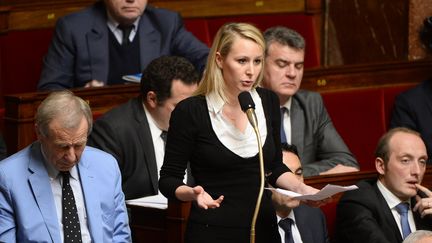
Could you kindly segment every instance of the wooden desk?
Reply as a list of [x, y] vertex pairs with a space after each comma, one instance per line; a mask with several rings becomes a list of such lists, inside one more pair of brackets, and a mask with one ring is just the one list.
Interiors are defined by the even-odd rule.
[[[6, 142], [9, 154], [15, 153], [31, 143], [36, 139], [34, 131], [34, 117], [40, 103], [50, 92], [34, 92], [32, 93], [26, 93], [10, 95], [5, 95], [5, 115], [4, 119], [5, 125], [4, 137]], [[95, 116], [102, 114], [112, 108], [127, 101], [131, 98], [137, 96], [139, 93], [139, 85], [135, 84], [128, 85], [117, 85], [100, 88], [78, 89], [71, 89], [75, 94], [88, 102]]]
[[[183, 243], [184, 233], [190, 209], [190, 203], [186, 203], [170, 202], [166, 210], [147, 208], [134, 206], [130, 207], [131, 211], [131, 227], [133, 234], [134, 242], [171, 243]], [[317, 176], [305, 179], [305, 183], [317, 188], [321, 188], [328, 184], [341, 185], [346, 186], [356, 184], [359, 180], [376, 178], [378, 174], [374, 171], [362, 171], [360, 172], [354, 172], [335, 175]], [[428, 166], [422, 184], [428, 188], [432, 188], [432, 166]], [[334, 197], [334, 201], [331, 206], [335, 206], [343, 193], [339, 193]]]

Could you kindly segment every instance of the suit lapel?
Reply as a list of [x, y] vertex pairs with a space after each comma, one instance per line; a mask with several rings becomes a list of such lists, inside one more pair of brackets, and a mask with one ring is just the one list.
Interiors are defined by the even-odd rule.
[[80, 177], [81, 185], [83, 192], [86, 210], [87, 216], [88, 214], [87, 220], [90, 233], [91, 237], [94, 242], [103, 242], [103, 234], [101, 230], [102, 221], [102, 214], [100, 206], [101, 205], [100, 200], [98, 193], [98, 189], [95, 176], [89, 169], [90, 163], [82, 158], [78, 165], [78, 170]]
[[54, 201], [48, 174], [44, 165], [44, 160], [40, 148], [40, 144], [37, 142], [32, 145], [30, 150], [31, 156], [30, 155], [29, 168], [30, 174], [28, 178], [29, 183], [34, 195], [35, 201], [36, 201], [49, 233], [52, 241], [55, 242], [61, 242], [59, 226], [57, 217], [56, 208]]
[[[161, 39], [159, 33], [152, 24], [152, 20], [149, 18], [149, 14], [143, 14], [139, 22], [139, 34], [140, 56], [140, 64], [142, 70], [148, 65], [150, 61], [156, 58], [160, 55], [161, 51]], [[149, 11], [150, 6], [146, 7], [146, 11]]]
[[385, 199], [379, 190], [377, 185], [376, 183], [372, 186], [375, 191], [379, 200], [377, 203], [379, 204], [379, 208], [381, 208], [381, 214], [383, 214], [383, 218], [387, 221], [387, 225], [391, 227], [391, 232], [387, 232], [386, 234], [394, 234], [395, 238], [393, 239], [398, 239], [398, 242], [402, 242], [403, 240], [398, 226], [395, 220], [390, 208], [389, 208], [387, 203]]
[[146, 114], [142, 105], [141, 99], [136, 99], [136, 102], [134, 103], [135, 117], [139, 126], [138, 130], [141, 134], [139, 138], [141, 145], [144, 151], [145, 161], [141, 162], [146, 164], [148, 169], [148, 173], [151, 179], [152, 184], [154, 192], [157, 193], [158, 191], [158, 177], [159, 171], [157, 170], [157, 166], [154, 148], [152, 137], [151, 133]]
[[296, 145], [299, 155], [302, 155], [304, 150], [304, 129], [305, 125], [304, 114], [303, 110], [299, 107], [300, 105], [294, 95], [292, 98], [292, 102], [290, 111], [291, 127], [291, 143], [295, 145]]
[[312, 228], [310, 226], [311, 222], [306, 222], [305, 219], [307, 219], [306, 214], [309, 213], [305, 210], [303, 210], [303, 206], [301, 205], [298, 207], [294, 208], [294, 213], [296, 221], [296, 224], [301, 236], [303, 243], [314, 243], [313, 238], [312, 236], [314, 232], [312, 232]]
[[431, 80], [427, 80], [422, 84], [426, 87], [422, 90], [423, 92], [423, 97], [426, 97], [426, 102], [429, 109], [429, 113], [432, 113], [432, 82], [432, 78]]
[[91, 70], [92, 74], [92, 78], [97, 80], [104, 81], [106, 84], [108, 77], [109, 57], [108, 50], [108, 28], [106, 22], [106, 13], [104, 7], [100, 6], [94, 11], [95, 15], [93, 25], [91, 32], [88, 32], [86, 36], [87, 40], [90, 59]]

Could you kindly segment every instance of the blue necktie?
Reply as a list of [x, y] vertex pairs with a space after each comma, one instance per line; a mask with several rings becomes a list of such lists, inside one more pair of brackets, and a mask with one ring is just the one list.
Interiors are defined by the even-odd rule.
[[287, 108], [285, 107], [281, 107], [280, 110], [281, 120], [280, 131], [281, 143], [287, 143], [287, 140], [286, 135], [284, 129], [284, 117], [285, 113], [287, 110]]
[[402, 202], [396, 206], [396, 211], [400, 214], [401, 218], [401, 225], [403, 237], [404, 240], [411, 232], [408, 220], [408, 212], [409, 204], [404, 202]]
[[293, 220], [290, 218], [286, 218], [279, 221], [279, 225], [285, 232], [285, 243], [294, 243], [293, 235], [292, 234], [291, 227], [293, 223]]

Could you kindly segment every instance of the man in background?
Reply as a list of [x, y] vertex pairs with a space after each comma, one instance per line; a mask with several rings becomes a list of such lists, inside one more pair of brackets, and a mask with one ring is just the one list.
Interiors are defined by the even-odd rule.
[[69, 91], [52, 92], [40, 105], [37, 111], [35, 119], [35, 129], [38, 140], [17, 153], [0, 162], [0, 242], [131, 242], [131, 236], [125, 204], [124, 195], [121, 189], [121, 177], [117, 162], [111, 155], [97, 149], [86, 146], [87, 138], [92, 128], [92, 115], [89, 104]]
[[267, 88], [273, 90], [279, 97], [281, 109], [281, 142], [296, 145], [303, 169], [304, 177], [318, 175], [358, 171], [359, 167], [357, 162], [334, 127], [324, 105], [322, 98], [319, 93], [299, 89], [301, 84], [304, 69], [305, 43], [304, 38], [298, 33], [293, 30], [281, 26], [270, 28], [264, 32], [267, 47], [265, 64], [263, 85]]
[[377, 145], [375, 164], [378, 175], [378, 179], [363, 180], [358, 183], [359, 190], [348, 191], [344, 193], [337, 206], [335, 229], [335, 242], [370, 243], [401, 243], [410, 233], [421, 229], [432, 230], [432, 192], [426, 188], [420, 185], [426, 169], [426, 162], [428, 158], [425, 145], [418, 132], [405, 128], [394, 128], [382, 136]]
[[[277, 214], [279, 228], [279, 232], [283, 243], [296, 243], [300, 242], [307, 243], [325, 243], [329, 242], [326, 225], [326, 219], [322, 211], [318, 208], [314, 208], [304, 204], [299, 204], [299, 200], [292, 199], [279, 193], [274, 191], [272, 196], [272, 200]], [[283, 161], [294, 174], [303, 182], [303, 169], [297, 153], [297, 150], [295, 146], [284, 143], [282, 145]]]
[[[428, 153], [428, 157], [432, 158], [432, 81], [432, 76], [415, 87], [403, 92], [396, 97], [394, 104], [393, 111], [390, 123], [391, 128], [400, 126], [409, 128], [419, 132], [425, 142]], [[429, 52], [432, 52], [432, 16], [425, 19], [422, 31], [422, 40]]]
[[2, 135], [0, 133], [0, 161], [5, 158], [7, 157], [7, 153], [6, 144], [4, 140]]
[[133, 199], [158, 194], [158, 187], [159, 171], [163, 162], [165, 147], [164, 139], [169, 126], [170, 115], [177, 103], [191, 95], [196, 90], [199, 76], [192, 64], [184, 58], [173, 56], [163, 56], [152, 61], [143, 72], [141, 83], [141, 95], [130, 100], [126, 103], [115, 108], [105, 114], [95, 122], [94, 127], [89, 139], [89, 144], [113, 155], [118, 161], [122, 176], [123, 190], [127, 199]]
[[96, 87], [105, 85], [120, 84], [125, 82], [122, 77], [126, 75], [140, 74], [151, 61], [159, 56], [168, 55], [182, 56], [188, 59], [201, 73], [204, 69], [209, 48], [186, 30], [179, 14], [165, 9], [157, 8], [147, 5], [148, 0], [99, 0], [92, 6], [79, 12], [68, 15], [59, 19], [57, 23], [51, 45], [43, 61], [43, 67], [37, 90], [67, 89], [77, 87]]

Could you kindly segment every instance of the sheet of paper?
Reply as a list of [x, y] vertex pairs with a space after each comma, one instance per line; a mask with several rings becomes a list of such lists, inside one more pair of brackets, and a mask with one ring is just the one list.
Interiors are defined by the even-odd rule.
[[168, 205], [168, 199], [161, 194], [159, 194], [157, 195], [139, 198], [138, 199], [126, 200], [126, 204], [129, 205], [133, 205], [138, 206], [155, 208], [162, 209], [167, 209]]
[[122, 79], [126, 81], [136, 83], [140, 83], [142, 74], [140, 73], [137, 74], [127, 75], [122, 76]]
[[267, 189], [274, 190], [280, 193], [296, 199], [303, 200], [319, 201], [330, 197], [338, 193], [346, 191], [358, 189], [357, 185], [345, 186], [334, 185], [328, 184], [318, 192], [315, 194], [304, 195], [291, 191], [278, 188], [277, 189], [271, 188], [265, 188]]

